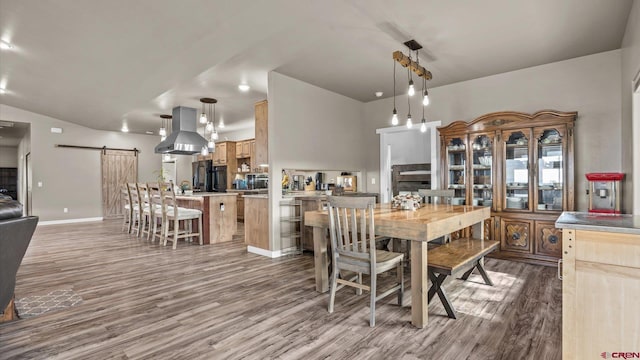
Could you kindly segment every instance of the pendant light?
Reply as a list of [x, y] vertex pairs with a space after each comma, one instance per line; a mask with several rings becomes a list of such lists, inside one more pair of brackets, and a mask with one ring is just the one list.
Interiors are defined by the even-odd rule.
[[393, 80], [394, 78], [393, 85], [393, 94], [394, 106], [392, 114], [391, 124], [394, 126], [398, 125], [399, 122], [398, 119], [396, 107], [396, 75], [395, 77], [396, 69], [396, 62], [394, 59], [394, 67]]
[[172, 119], [172, 115], [168, 115], [162, 114], [160, 116], [162, 120], [161, 128], [160, 128], [158, 133], [162, 138], [166, 138], [167, 134], [167, 126], [170, 119]]
[[420, 131], [423, 133], [425, 133], [427, 129], [426, 125], [425, 112], [425, 106], [428, 105], [428, 98], [426, 88], [426, 81], [427, 80], [423, 79], [423, 93], [425, 94], [425, 98], [427, 102], [427, 104], [424, 103], [424, 99], [423, 102], [422, 115]]
[[414, 84], [412, 78], [412, 73], [410, 69], [408, 68], [407, 67], [408, 72], [409, 82], [408, 92], [407, 93], [410, 97], [414, 95], [415, 93], [415, 89]]
[[206, 124], [208, 121], [207, 116], [205, 112], [205, 105], [206, 101], [205, 100], [209, 98], [203, 98], [199, 100], [202, 102], [202, 112], [200, 116], [200, 124]]
[[212, 132], [213, 130], [213, 123], [211, 122], [207, 122], [205, 129], [208, 132]]
[[411, 129], [413, 125], [412, 122], [412, 118], [410, 108], [410, 97], [407, 97], [408, 103], [408, 114], [407, 118], [406, 127], [409, 129]]
[[218, 127], [221, 128], [225, 128], [225, 125], [222, 117], [221, 116]]

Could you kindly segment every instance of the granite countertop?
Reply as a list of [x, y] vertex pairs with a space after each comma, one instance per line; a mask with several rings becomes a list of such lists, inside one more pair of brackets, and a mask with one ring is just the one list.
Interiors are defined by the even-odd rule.
[[[326, 195], [325, 191], [301, 191], [299, 192], [290, 192], [283, 195], [283, 198], [288, 199], [286, 198], [305, 199], [319, 199], [321, 200], [326, 199], [327, 195]], [[379, 195], [376, 193], [352, 192], [345, 192], [343, 196], [369, 196], [373, 197]]]
[[268, 194], [256, 194], [254, 195], [243, 195], [243, 198], [258, 198], [267, 199], [269, 198]]
[[186, 194], [176, 194], [176, 197], [207, 197], [224, 196], [228, 196], [233, 195], [231, 196], [236, 196], [239, 194], [235, 192], [196, 192], [190, 195]]
[[624, 214], [620, 215], [598, 214], [582, 212], [563, 212], [557, 220], [555, 224], [556, 228], [609, 232], [623, 233], [640, 235], [640, 215], [635, 215]]

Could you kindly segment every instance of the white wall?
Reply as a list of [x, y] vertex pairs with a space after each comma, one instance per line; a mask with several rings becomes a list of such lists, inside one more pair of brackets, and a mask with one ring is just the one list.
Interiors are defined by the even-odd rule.
[[[600, 171], [621, 171], [620, 137], [621, 127], [620, 49], [602, 53], [496, 75], [429, 89], [431, 103], [426, 112], [426, 121], [441, 120], [443, 126], [457, 120], [469, 121], [489, 112], [509, 110], [531, 113], [544, 109], [553, 109], [563, 111], [578, 111], [575, 134], [576, 166], [575, 173], [577, 206], [579, 210], [587, 210], [585, 173]], [[374, 129], [389, 126], [393, 104], [393, 97], [364, 104], [363, 134], [366, 138], [366, 164], [369, 177], [379, 177], [379, 139]], [[402, 125], [407, 112], [406, 95], [400, 95], [396, 101]], [[419, 96], [412, 100], [412, 109], [414, 113], [421, 107]], [[379, 187], [368, 182], [368, 191], [379, 192]]]
[[[621, 138], [622, 150], [622, 168], [626, 175], [623, 191], [625, 192], [623, 208], [629, 212], [632, 208], [632, 201], [634, 213], [640, 215], [640, 108], [640, 100], [637, 99], [640, 95], [636, 95], [636, 110], [632, 109], [633, 105], [631, 83], [640, 70], [640, 1], [634, 1], [628, 20], [626, 29], [622, 44], [622, 67], [621, 71], [622, 115]], [[633, 111], [636, 111], [636, 117], [633, 116]]]
[[[282, 169], [348, 169], [362, 172], [367, 152], [373, 151], [365, 147], [362, 122], [363, 114], [363, 103], [275, 72], [269, 72], [268, 93], [269, 171], [271, 179], [281, 179]], [[279, 218], [280, 214], [279, 203], [282, 198], [280, 181], [270, 181], [270, 203], [271, 243], [273, 249], [279, 249]]]
[[[222, 133], [220, 133], [220, 141], [226, 140], [231, 141], [240, 141], [255, 138], [255, 126], [252, 127], [234, 131]], [[252, 122], [255, 123], [255, 118]]]
[[18, 168], [18, 147], [0, 146], [0, 168]]
[[[98, 217], [102, 216], [100, 151], [62, 148], [55, 148], [56, 144], [122, 148], [140, 148], [138, 163], [138, 180], [143, 182], [156, 181], [157, 172], [161, 167], [161, 156], [153, 151], [160, 138], [155, 136], [95, 130], [61, 120], [0, 104], [0, 112], [2, 119], [31, 124], [30, 141], [30, 148], [33, 170], [33, 215], [40, 216], [40, 221]], [[63, 134], [53, 134], [49, 131], [51, 127], [63, 128]], [[38, 181], [43, 183], [42, 187], [37, 186]], [[63, 212], [64, 207], [69, 209], [68, 213]]]

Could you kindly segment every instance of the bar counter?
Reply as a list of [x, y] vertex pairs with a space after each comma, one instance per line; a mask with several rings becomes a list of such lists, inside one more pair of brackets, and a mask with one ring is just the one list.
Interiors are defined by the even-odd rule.
[[[237, 204], [236, 202], [238, 193], [232, 192], [221, 193], [219, 192], [201, 192], [188, 195], [182, 194], [175, 196], [179, 206], [189, 208], [201, 210], [203, 213], [203, 244], [211, 244], [231, 241], [237, 230]], [[192, 224], [194, 229], [197, 229], [197, 220], [193, 220]]]

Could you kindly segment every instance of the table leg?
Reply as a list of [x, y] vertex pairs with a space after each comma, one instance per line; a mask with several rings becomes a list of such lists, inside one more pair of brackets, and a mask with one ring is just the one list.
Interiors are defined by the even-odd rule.
[[412, 324], [419, 328], [424, 328], [428, 322], [428, 293], [427, 252], [427, 242], [419, 241], [411, 241], [411, 302]]
[[316, 291], [323, 293], [329, 291], [328, 276], [328, 261], [327, 246], [326, 229], [319, 227], [313, 227], [314, 260]]

